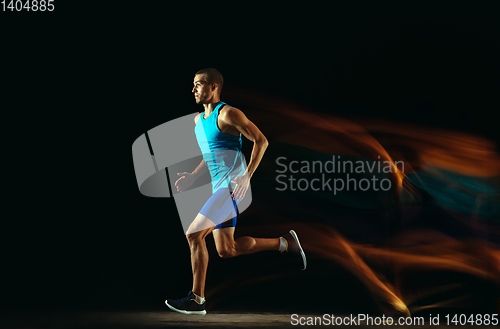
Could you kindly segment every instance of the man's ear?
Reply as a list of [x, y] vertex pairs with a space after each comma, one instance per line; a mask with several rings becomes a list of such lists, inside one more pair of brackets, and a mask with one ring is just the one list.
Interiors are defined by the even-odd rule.
[[217, 83], [213, 83], [212, 86], [212, 91], [216, 91], [215, 90], [217, 87]]

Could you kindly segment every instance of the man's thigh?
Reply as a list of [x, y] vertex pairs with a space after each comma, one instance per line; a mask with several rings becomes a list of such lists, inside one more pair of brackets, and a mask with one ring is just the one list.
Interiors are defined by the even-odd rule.
[[[193, 234], [200, 231], [210, 229], [208, 235], [213, 228], [216, 231], [223, 230], [227, 228], [233, 228], [232, 232], [234, 233], [234, 227], [236, 224], [236, 218], [237, 214], [236, 203], [230, 196], [230, 191], [226, 188], [221, 188], [214, 193], [205, 204], [187, 230], [186, 234]], [[225, 233], [219, 238], [224, 240], [233, 235], [230, 233]]]
[[212, 231], [212, 232], [217, 250], [226, 250], [234, 245], [234, 237], [235, 227], [223, 227], [225, 228], [216, 229]]
[[193, 234], [199, 232], [208, 230], [205, 235], [205, 236], [209, 234], [216, 226], [218, 224], [216, 224], [211, 220], [204, 215], [200, 213], [198, 213], [194, 220], [189, 227], [186, 233], [186, 235]]
[[219, 188], [207, 201], [199, 213], [209, 219], [217, 225], [215, 229], [218, 229], [228, 227], [233, 227], [236, 225], [237, 215], [237, 202], [233, 200], [230, 194], [230, 190], [227, 188]]

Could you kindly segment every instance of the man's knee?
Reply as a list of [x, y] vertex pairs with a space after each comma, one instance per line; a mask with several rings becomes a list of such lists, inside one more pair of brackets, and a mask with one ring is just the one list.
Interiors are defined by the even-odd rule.
[[225, 246], [225, 247], [217, 249], [218, 253], [221, 258], [230, 258], [235, 256], [235, 250], [229, 246]]
[[187, 234], [186, 237], [188, 242], [190, 246], [193, 245], [199, 244], [200, 243], [204, 240], [205, 236], [205, 235], [200, 232], [195, 232], [197, 233]]

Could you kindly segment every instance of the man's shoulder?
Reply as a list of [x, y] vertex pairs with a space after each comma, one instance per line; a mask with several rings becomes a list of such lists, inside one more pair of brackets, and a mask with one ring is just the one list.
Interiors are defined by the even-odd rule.
[[195, 125], [196, 125], [200, 117], [203, 113], [204, 112], [201, 112], [197, 114], [194, 118]]
[[225, 104], [225, 106], [220, 110], [219, 115], [222, 119], [227, 120], [229, 120], [237, 118], [243, 114], [243, 112], [239, 109], [233, 106], [231, 106], [227, 104]]

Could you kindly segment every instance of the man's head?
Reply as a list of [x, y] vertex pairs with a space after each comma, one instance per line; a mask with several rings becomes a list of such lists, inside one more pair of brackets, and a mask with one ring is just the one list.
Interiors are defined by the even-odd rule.
[[200, 70], [196, 73], [193, 81], [194, 85], [192, 92], [194, 93], [196, 102], [198, 104], [207, 104], [213, 102], [218, 101], [221, 91], [223, 84], [223, 78], [220, 72], [213, 68], [209, 68]]

